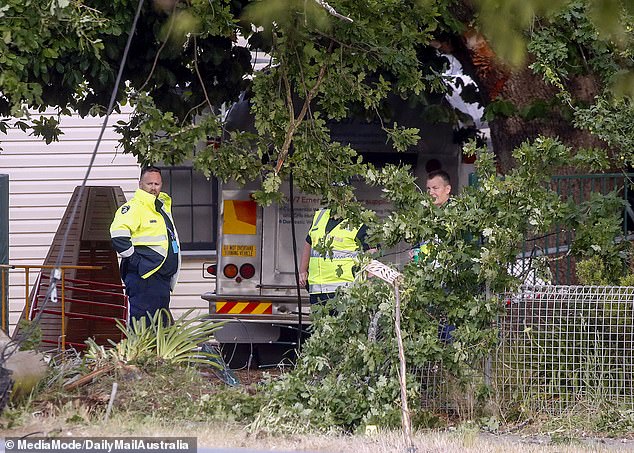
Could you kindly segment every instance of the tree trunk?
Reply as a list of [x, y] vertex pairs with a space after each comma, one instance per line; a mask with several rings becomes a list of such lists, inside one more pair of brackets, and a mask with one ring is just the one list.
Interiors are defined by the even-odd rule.
[[[437, 47], [442, 51], [448, 51], [461, 62], [464, 72], [473, 78], [479, 89], [485, 106], [494, 101], [510, 101], [515, 107], [516, 113], [507, 117], [499, 116], [489, 123], [492, 145], [498, 160], [499, 171], [507, 173], [514, 165], [512, 154], [513, 150], [526, 141], [531, 141], [540, 136], [557, 137], [565, 144], [575, 149], [586, 147], [605, 147], [605, 145], [586, 131], [575, 128], [571, 121], [570, 108], [556, 99], [557, 90], [535, 74], [529, 67], [530, 60], [521, 68], [511, 69], [499, 60], [482, 35], [474, 29], [467, 29], [460, 39], [454, 39], [447, 43], [439, 43]], [[576, 76], [567, 81], [567, 88], [575, 101], [590, 103], [600, 90], [599, 80], [591, 76]], [[528, 109], [540, 104], [545, 107], [537, 117], [526, 116]], [[569, 173], [571, 169], [562, 169], [562, 173]]]
[[[526, 67], [520, 70], [513, 71], [501, 90], [498, 97], [513, 103], [519, 113], [505, 118], [498, 118], [490, 122], [490, 129], [493, 148], [499, 160], [500, 170], [505, 173], [514, 166], [512, 151], [526, 141], [531, 141], [539, 136], [556, 137], [564, 144], [574, 149], [606, 146], [588, 132], [574, 127], [570, 118], [568, 106], [559, 104], [560, 100], [553, 103], [557, 93], [554, 87], [545, 83], [541, 77], [535, 75], [530, 68]], [[581, 99], [586, 101], [598, 93], [599, 85], [595, 78], [587, 77], [578, 77], [571, 80], [568, 87], [574, 99]], [[521, 114], [538, 103], [543, 103], [551, 106], [544, 116], [531, 119]], [[570, 173], [571, 169], [560, 169], [564, 173]]]

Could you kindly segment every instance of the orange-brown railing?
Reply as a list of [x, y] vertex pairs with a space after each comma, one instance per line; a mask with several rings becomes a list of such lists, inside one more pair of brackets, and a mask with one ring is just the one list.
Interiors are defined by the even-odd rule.
[[[3, 330], [8, 334], [8, 315], [9, 311], [7, 294], [9, 284], [7, 276], [9, 270], [23, 270], [25, 274], [25, 301], [24, 310], [25, 318], [30, 320], [34, 318], [36, 313], [46, 313], [51, 315], [60, 316], [61, 327], [60, 344], [62, 350], [66, 349], [67, 318], [71, 316], [78, 319], [105, 321], [115, 323], [119, 320], [125, 322], [127, 318], [127, 305], [125, 296], [121, 285], [66, 278], [66, 270], [101, 270], [102, 266], [90, 266], [68, 265], [59, 266], [47, 265], [9, 265], [0, 265], [1, 283], [0, 296], [1, 306], [0, 321]], [[58, 310], [45, 307], [44, 296], [38, 296], [39, 288], [43, 280], [50, 280], [50, 276], [40, 273], [33, 295], [35, 300], [31, 301], [29, 293], [30, 275], [35, 268], [39, 271], [59, 269], [61, 274], [57, 283], [61, 285], [61, 304]], [[114, 317], [94, 315], [89, 313], [69, 312], [67, 308], [67, 301], [76, 306], [87, 305], [98, 307], [105, 307], [111, 309], [121, 309], [121, 316]], [[121, 304], [110, 304], [77, 298], [67, 298], [67, 291], [71, 291], [74, 295], [78, 293], [89, 294], [93, 296], [118, 296], [124, 299]], [[70, 344], [76, 347], [86, 346], [79, 343]], [[43, 339], [43, 342], [55, 343], [54, 341]], [[67, 283], [76, 286], [67, 287]]]

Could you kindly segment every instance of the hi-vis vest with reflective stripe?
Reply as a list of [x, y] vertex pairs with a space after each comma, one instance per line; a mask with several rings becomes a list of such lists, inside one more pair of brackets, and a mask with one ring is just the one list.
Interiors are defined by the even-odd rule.
[[[313, 294], [320, 293], [333, 293], [339, 287], [347, 285], [355, 279], [352, 270], [354, 265], [357, 264], [358, 245], [355, 239], [360, 227], [345, 229], [346, 222], [342, 222], [326, 235], [326, 228], [330, 215], [330, 209], [323, 209], [316, 212], [309, 234], [312, 246], [308, 272], [309, 293]], [[332, 239], [332, 252], [324, 256], [314, 249], [315, 245], [325, 236]]]
[[[126, 258], [131, 256], [135, 252], [134, 247], [143, 246], [153, 251], [156, 258], [156, 263], [152, 262], [152, 269], [140, 276], [143, 278], [147, 278], [159, 270], [167, 257], [168, 247], [171, 246], [165, 220], [160, 212], [156, 211], [155, 197], [141, 189], [137, 189], [133, 198], [118, 209], [110, 228], [110, 234], [113, 241], [119, 239], [118, 243], [127, 244], [127, 248], [117, 250], [121, 257]], [[166, 194], [161, 192], [158, 197], [163, 203], [165, 212], [171, 217], [171, 198]], [[179, 255], [179, 269], [180, 267], [180, 253]], [[174, 231], [176, 238], [178, 234]]]

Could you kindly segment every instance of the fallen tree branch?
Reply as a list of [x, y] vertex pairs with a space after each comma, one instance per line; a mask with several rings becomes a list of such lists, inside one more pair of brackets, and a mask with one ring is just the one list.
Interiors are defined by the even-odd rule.
[[[290, 119], [284, 142], [278, 158], [277, 164], [274, 171], [278, 174], [288, 154], [293, 137], [295, 132], [300, 125], [307, 113], [311, 102], [316, 95], [327, 71], [328, 63], [326, 62], [321, 66], [316, 82], [307, 95], [301, 110], [296, 119], [294, 116], [294, 111], [292, 101], [292, 96], [289, 82], [287, 77], [285, 78], [285, 82], [287, 93], [287, 102], [289, 105]], [[327, 53], [331, 53], [333, 48], [333, 43], [331, 43]]]
[[79, 387], [84, 385], [90, 382], [98, 377], [111, 371], [114, 369], [114, 365], [107, 365], [88, 374], [72, 382], [63, 385], [63, 390], [72, 390]]

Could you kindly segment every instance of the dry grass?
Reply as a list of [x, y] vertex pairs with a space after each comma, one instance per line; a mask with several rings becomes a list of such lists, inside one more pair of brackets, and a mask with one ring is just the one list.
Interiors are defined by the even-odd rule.
[[[263, 450], [356, 453], [381, 453], [405, 451], [401, 432], [381, 431], [373, 435], [344, 436], [340, 435], [292, 435], [284, 436], [261, 433], [248, 433], [239, 426], [220, 423], [193, 423], [168, 426], [150, 416], [145, 420], [131, 419], [121, 415], [116, 415], [106, 422], [82, 422], [83, 416], [74, 408], [69, 406], [53, 417], [44, 417], [33, 414], [21, 418], [19, 427], [0, 430], [0, 436], [6, 437], [25, 436], [108, 436], [197, 437], [199, 447], [218, 448], [247, 448]], [[578, 452], [634, 451], [634, 442], [610, 439], [575, 441], [565, 444], [554, 444], [546, 436], [489, 435], [470, 428], [459, 428], [452, 431], [439, 432], [431, 431], [415, 433], [414, 443], [419, 453], [470, 452], [496, 453], [519, 452], [555, 452], [559, 453]]]
[[[353, 453], [388, 452], [406, 452], [405, 445], [400, 431], [380, 431], [372, 435], [306, 434], [271, 435], [265, 432], [248, 432], [242, 425], [210, 421], [182, 422], [191, 419], [191, 414], [198, 415], [197, 420], [206, 420], [205, 414], [196, 411], [196, 403], [203, 395], [210, 396], [212, 401], [220, 383], [213, 373], [197, 373], [179, 368], [160, 366], [160, 373], [146, 373], [134, 367], [126, 366], [72, 392], [63, 392], [57, 388], [43, 389], [30, 400], [13, 409], [7, 410], [0, 419], [0, 437], [36, 436], [67, 437], [123, 437], [134, 436], [163, 437], [197, 437], [199, 447], [216, 448], [245, 448], [263, 450]], [[415, 434], [414, 442], [418, 453], [463, 452], [505, 453], [510, 452], [581, 452], [634, 451], [634, 440], [577, 440], [585, 434], [569, 429], [576, 425], [570, 413], [570, 426], [560, 421], [551, 426], [539, 420], [532, 428], [537, 432], [550, 429], [552, 436], [535, 434], [519, 435], [515, 434], [497, 435], [482, 433], [473, 423], [441, 431], [420, 431]], [[114, 409], [109, 421], [103, 420], [112, 385], [116, 380], [119, 386]], [[242, 383], [254, 383], [262, 379], [262, 374], [246, 372], [239, 376]], [[583, 417], [584, 411], [575, 411], [575, 418]]]

